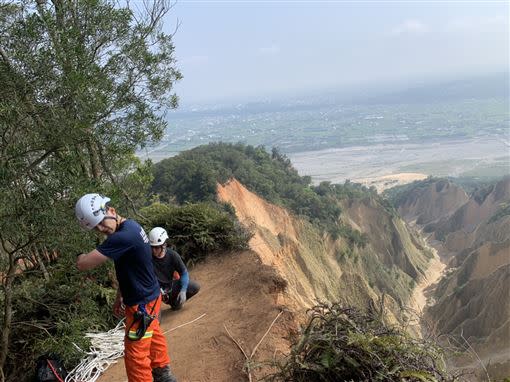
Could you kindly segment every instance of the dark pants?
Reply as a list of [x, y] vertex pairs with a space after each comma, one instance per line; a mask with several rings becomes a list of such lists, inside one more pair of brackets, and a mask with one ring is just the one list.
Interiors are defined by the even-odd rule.
[[[174, 280], [171, 286], [166, 285], [162, 288], [167, 291], [168, 295], [168, 299], [164, 299], [163, 302], [164, 302], [172, 307], [172, 309], [177, 310], [181, 308], [183, 304], [178, 304], [176, 300], [179, 293], [181, 291], [182, 285], [180, 280]], [[190, 279], [187, 289], [186, 296], [186, 300], [188, 300], [200, 291], [200, 285], [196, 282]]]

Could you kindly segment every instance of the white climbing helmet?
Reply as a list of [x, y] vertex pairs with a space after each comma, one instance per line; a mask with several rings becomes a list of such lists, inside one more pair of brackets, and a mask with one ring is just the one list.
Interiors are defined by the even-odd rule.
[[160, 227], [154, 227], [149, 233], [149, 241], [151, 246], [160, 246], [166, 243], [168, 236], [167, 232], [164, 228]]
[[95, 227], [105, 218], [107, 209], [106, 204], [112, 199], [96, 193], [91, 193], [83, 196], [77, 201], [75, 208], [75, 214], [82, 228], [89, 230], [93, 229]]

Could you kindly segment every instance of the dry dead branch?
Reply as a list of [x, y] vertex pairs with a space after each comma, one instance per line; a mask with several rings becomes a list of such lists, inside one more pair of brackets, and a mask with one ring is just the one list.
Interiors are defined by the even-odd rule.
[[253, 378], [251, 374], [251, 365], [253, 361], [253, 357], [254, 357], [258, 348], [272, 328], [278, 319], [283, 313], [281, 310], [279, 313], [271, 323], [266, 331], [259, 341], [253, 349], [249, 357], [248, 355], [236, 339], [232, 335], [224, 323], [224, 327], [229, 337], [237, 346], [245, 357], [246, 361], [245, 367], [249, 382], [252, 382]]

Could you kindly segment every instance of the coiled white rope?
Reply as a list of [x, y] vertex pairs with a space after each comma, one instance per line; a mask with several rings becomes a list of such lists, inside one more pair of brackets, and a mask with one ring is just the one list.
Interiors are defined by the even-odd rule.
[[86, 355], [76, 367], [66, 377], [65, 382], [95, 382], [104, 371], [111, 365], [117, 362], [117, 359], [123, 356], [125, 331], [124, 319], [118, 323], [116, 327], [107, 332], [97, 333], [87, 333], [85, 336], [90, 339], [91, 343], [90, 351], [86, 352], [81, 349], [75, 344], [74, 345]]
[[[85, 336], [91, 339], [91, 348], [87, 353], [73, 343], [73, 345], [86, 355], [82, 360], [66, 377], [65, 382], [96, 382], [100, 376], [108, 367], [117, 362], [117, 359], [123, 356], [124, 350], [124, 344], [125, 330], [124, 319], [122, 319], [115, 328], [107, 332], [97, 333], [86, 333]], [[193, 320], [177, 326], [162, 333], [166, 334], [186, 325], [193, 323], [206, 316], [206, 312]]]

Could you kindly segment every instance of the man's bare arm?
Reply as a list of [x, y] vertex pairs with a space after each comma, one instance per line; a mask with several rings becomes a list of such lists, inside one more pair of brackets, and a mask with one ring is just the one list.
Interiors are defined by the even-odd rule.
[[108, 258], [102, 254], [96, 249], [95, 249], [88, 253], [79, 255], [77, 258], [76, 267], [77, 265], [78, 270], [82, 271], [89, 270], [93, 269], [105, 262]]

